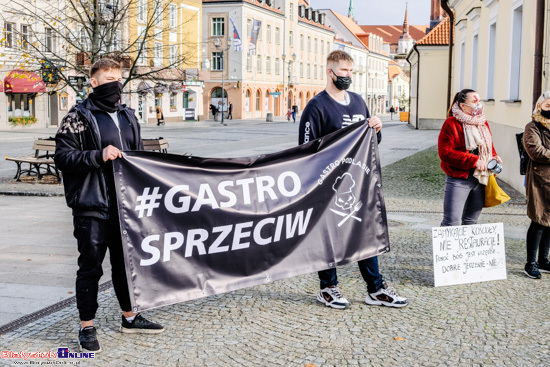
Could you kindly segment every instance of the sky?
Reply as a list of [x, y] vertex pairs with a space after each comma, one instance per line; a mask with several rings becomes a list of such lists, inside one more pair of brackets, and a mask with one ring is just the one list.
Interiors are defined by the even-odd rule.
[[[429, 25], [430, 19], [431, 1], [427, 0], [354, 0], [354, 7], [355, 19], [359, 25], [403, 25], [406, 3], [408, 3], [409, 25]], [[348, 16], [349, 0], [310, 0], [310, 6], [314, 9], [331, 9], [339, 13]]]

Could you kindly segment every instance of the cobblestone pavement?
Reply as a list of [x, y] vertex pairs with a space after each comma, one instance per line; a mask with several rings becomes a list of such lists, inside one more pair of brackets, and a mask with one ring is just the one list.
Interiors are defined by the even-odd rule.
[[[505, 227], [507, 279], [496, 281], [434, 288], [431, 229], [441, 221], [442, 193], [440, 172], [428, 177], [418, 173], [419, 167], [438, 159], [432, 149], [387, 166], [383, 172], [392, 251], [379, 257], [381, 271], [390, 285], [409, 299], [409, 306], [401, 309], [368, 306], [363, 303], [366, 290], [356, 264], [339, 267], [340, 290], [353, 304], [348, 310], [333, 310], [317, 302], [318, 280], [316, 273], [148, 311], [145, 316], [164, 324], [165, 333], [150, 336], [119, 334], [120, 313], [114, 292], [109, 288], [100, 294], [100, 307], [96, 321], [98, 336], [103, 350], [93, 361], [70, 359], [80, 365], [101, 366], [481, 366], [550, 366], [550, 337], [546, 333], [550, 326], [550, 312], [547, 299], [550, 289], [549, 274], [538, 280], [530, 280], [522, 274], [525, 256], [524, 234], [529, 222], [525, 215], [524, 197], [513, 192], [511, 202], [484, 211], [479, 223], [503, 222]], [[0, 336], [0, 351], [45, 352], [63, 347], [77, 352], [78, 317], [72, 305]], [[15, 366], [16, 359], [0, 359], [0, 365]]]

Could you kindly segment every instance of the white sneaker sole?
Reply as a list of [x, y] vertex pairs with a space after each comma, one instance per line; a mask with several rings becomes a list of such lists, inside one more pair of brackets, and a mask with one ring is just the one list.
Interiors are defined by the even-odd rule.
[[382, 306], [389, 307], [399, 308], [406, 307], [408, 304], [408, 302], [403, 304], [397, 303], [391, 303], [377, 300], [373, 300], [370, 296], [367, 296], [365, 300], [365, 303], [368, 305]]
[[157, 334], [161, 333], [166, 329], [146, 329], [130, 328], [126, 328], [122, 326], [120, 328], [120, 332], [124, 333], [128, 333], [133, 334], [133, 333], [146, 334]]
[[349, 303], [344, 305], [337, 304], [328, 302], [323, 298], [321, 294], [319, 294], [317, 295], [317, 299], [321, 304], [322, 302], [325, 306], [330, 307], [336, 309], [347, 309], [350, 305]]
[[96, 354], [101, 352], [101, 346], [100, 349], [95, 351], [89, 350], [83, 347], [80, 343], [79, 341], [78, 345], [79, 343], [79, 350], [80, 352], [89, 353], [96, 353]]
[[[524, 269], [523, 273], [527, 276], [532, 279], [541, 279], [538, 277], [530, 275], [527, 271], [526, 271]], [[542, 271], [541, 272], [542, 274]]]

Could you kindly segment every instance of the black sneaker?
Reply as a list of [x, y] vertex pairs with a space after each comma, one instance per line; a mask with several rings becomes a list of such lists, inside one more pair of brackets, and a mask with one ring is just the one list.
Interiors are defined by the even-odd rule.
[[141, 316], [141, 314], [137, 314], [132, 322], [127, 321], [123, 314], [122, 317], [122, 321], [120, 331], [124, 333], [139, 333], [154, 334], [163, 332], [164, 328], [159, 324], [150, 321]]
[[82, 352], [93, 352], [97, 353], [101, 352], [101, 348], [97, 339], [96, 330], [94, 326], [90, 326], [84, 328], [79, 331], [79, 336], [78, 340], [81, 353]]
[[540, 279], [541, 277], [541, 272], [539, 271], [538, 264], [535, 262], [531, 262], [533, 263], [528, 263], [525, 265], [524, 272], [528, 277], [535, 279]]
[[545, 260], [538, 263], [538, 268], [541, 274], [542, 273], [550, 273], [550, 261], [547, 259], [545, 259]]

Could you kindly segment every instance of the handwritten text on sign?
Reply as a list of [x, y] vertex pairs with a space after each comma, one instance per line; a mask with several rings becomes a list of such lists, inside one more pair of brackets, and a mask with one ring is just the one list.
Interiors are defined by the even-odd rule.
[[441, 286], [488, 281], [502, 279], [506, 279], [505, 242], [504, 244], [503, 223], [494, 223], [490, 224], [483, 224], [432, 228], [433, 247], [434, 281], [436, 287]]

